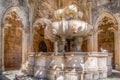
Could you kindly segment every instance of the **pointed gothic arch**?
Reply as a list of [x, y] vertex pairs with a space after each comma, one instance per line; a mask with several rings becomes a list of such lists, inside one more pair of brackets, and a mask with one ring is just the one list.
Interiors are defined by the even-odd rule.
[[[27, 17], [26, 19], [24, 11], [20, 8], [21, 7], [16, 6], [11, 6], [13, 7], [8, 8], [5, 12], [2, 19], [1, 29], [2, 41], [2, 68], [3, 70], [7, 70], [7, 69], [7, 67], [5, 66], [12, 67], [8, 69], [9, 70], [14, 69], [18, 69], [23, 68], [23, 64], [25, 64], [26, 55], [27, 51]], [[20, 64], [16, 64], [19, 62], [16, 62], [16, 60], [20, 62]]]
[[[39, 19], [38, 19], [34, 22], [33, 27], [33, 31], [32, 35], [33, 33], [32, 46], [33, 46], [32, 49], [35, 53], [36, 52], [42, 51], [41, 49], [40, 51], [40, 46], [42, 46], [41, 43], [41, 41], [44, 47], [45, 48], [46, 48], [45, 52], [46, 51], [52, 52], [53, 50], [53, 43], [49, 40], [45, 38], [45, 34], [44, 33], [45, 27], [46, 25], [51, 23], [51, 21], [50, 21], [45, 18], [41, 18]], [[43, 51], [44, 51], [45, 50], [43, 50]]]
[[[118, 46], [117, 46], [119, 43], [118, 39], [120, 38], [116, 37], [120, 35], [118, 35], [119, 33], [119, 23], [115, 15], [113, 15], [113, 14], [106, 11], [105, 11], [100, 14], [99, 15], [96, 21], [96, 23], [94, 27], [94, 29], [96, 32], [96, 34], [94, 36], [95, 40], [94, 38], [96, 45], [95, 43], [94, 49], [95, 47], [95, 51], [99, 51], [100, 47], [104, 48], [105, 49], [109, 51], [107, 52], [113, 53], [113, 62], [112, 60], [113, 64], [113, 67], [116, 69], [119, 64], [119, 58], [118, 60], [119, 53]], [[105, 45], [104, 42], [106, 41], [107, 41]], [[104, 36], [105, 37], [100, 37], [100, 36]], [[106, 35], [103, 34], [106, 33]]]
[[42, 40], [39, 44], [39, 52], [47, 52], [47, 47], [45, 42], [43, 41]]

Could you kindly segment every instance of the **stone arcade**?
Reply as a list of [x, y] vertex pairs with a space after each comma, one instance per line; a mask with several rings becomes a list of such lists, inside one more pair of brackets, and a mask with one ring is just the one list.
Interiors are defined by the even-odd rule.
[[[119, 15], [120, 7], [120, 1], [118, 0], [61, 0], [0, 0], [0, 24], [1, 22], [0, 31], [0, 60], [0, 72], [3, 73], [7, 71], [15, 70], [19, 70], [26, 76], [30, 76], [39, 80], [97, 80], [106, 79], [113, 74], [112, 71], [113, 69], [119, 72], [120, 68], [120, 41], [119, 43], [120, 35], [119, 29], [120, 19], [120, 13]], [[16, 79], [21, 80], [23, 75], [20, 75], [21, 79], [16, 73]]]

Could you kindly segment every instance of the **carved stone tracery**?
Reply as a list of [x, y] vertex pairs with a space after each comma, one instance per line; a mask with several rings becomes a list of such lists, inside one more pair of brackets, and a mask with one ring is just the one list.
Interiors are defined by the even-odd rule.
[[45, 26], [43, 25], [44, 23], [43, 24], [40, 22], [35, 22], [34, 26], [33, 27], [33, 51], [36, 52], [37, 52], [41, 51], [40, 47], [41, 48], [39, 44], [41, 43], [39, 42], [44, 42], [45, 45], [46, 43], [47, 51], [48, 52], [52, 52], [53, 50], [53, 44], [50, 40], [46, 39], [45, 38], [44, 32]]
[[[4, 60], [5, 68], [6, 69], [10, 69], [19, 68], [21, 67], [22, 59], [22, 25], [23, 25], [21, 20], [17, 13], [14, 11], [10, 11], [9, 14], [8, 12], [4, 18], [4, 28], [3, 26], [4, 30], [4, 56], [5, 62]], [[18, 62], [20, 63], [17, 63]]]
[[111, 52], [114, 52], [114, 31], [118, 29], [117, 28], [115, 25], [116, 25], [116, 22], [112, 19], [110, 17], [106, 17], [106, 15], [99, 23], [99, 28], [98, 26], [99, 31], [98, 40], [99, 49], [102, 48], [107, 50]]

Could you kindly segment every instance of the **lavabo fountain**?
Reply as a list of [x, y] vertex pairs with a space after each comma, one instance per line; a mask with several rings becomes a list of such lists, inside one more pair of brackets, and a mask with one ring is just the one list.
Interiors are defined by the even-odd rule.
[[[84, 13], [80, 11], [78, 7], [75, 5], [69, 5], [61, 9], [59, 9], [54, 12], [54, 17], [53, 22], [46, 26], [45, 33], [45, 38], [46, 38], [54, 42], [55, 43], [54, 52], [50, 54], [52, 55], [45, 55], [50, 53], [49, 52], [45, 54], [44, 53], [40, 53], [36, 55], [30, 55], [28, 59], [28, 64], [33, 67], [31, 69], [28, 65], [28, 71], [29, 75], [32, 71], [34, 76], [39, 78], [42, 80], [95, 80], [107, 78], [107, 76], [111, 74], [111, 64], [112, 63], [108, 63], [108, 59], [109, 61], [110, 62], [111, 58], [110, 54], [106, 53], [94, 52], [82, 52], [81, 47], [83, 40], [87, 37], [92, 35], [93, 33], [93, 26], [88, 23], [87, 21], [81, 19], [84, 15]], [[74, 51], [70, 52], [70, 45], [71, 41], [73, 44], [73, 50]], [[65, 48], [66, 42], [68, 46], [67, 49], [68, 51], [66, 52]]]

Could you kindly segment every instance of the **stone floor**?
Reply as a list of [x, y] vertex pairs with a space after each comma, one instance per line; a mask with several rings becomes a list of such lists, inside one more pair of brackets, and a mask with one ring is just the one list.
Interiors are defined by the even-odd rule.
[[120, 80], [120, 71], [113, 70], [113, 72], [111, 76], [107, 79], [104, 80]]
[[[0, 75], [0, 80], [15, 80], [15, 76], [18, 75], [23, 75], [19, 70], [15, 70], [13, 71], [9, 71], [3, 72], [3, 75]], [[120, 80], [120, 71], [117, 71], [113, 70], [113, 74], [107, 79], [103, 79], [106, 80]], [[23, 77], [19, 79], [21, 80], [39, 80], [41, 79], [37, 79], [29, 77], [23, 76]]]

